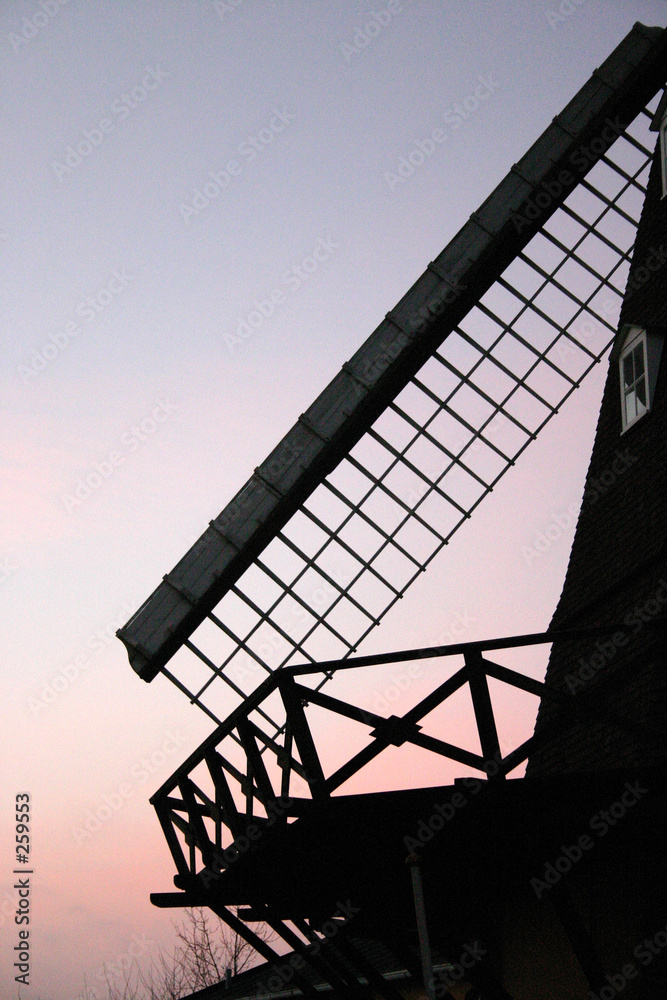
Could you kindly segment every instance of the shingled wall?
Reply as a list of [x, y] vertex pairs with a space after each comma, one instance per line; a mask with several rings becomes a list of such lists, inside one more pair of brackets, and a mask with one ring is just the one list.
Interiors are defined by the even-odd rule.
[[[667, 458], [665, 451], [667, 420], [667, 349], [663, 354], [650, 412], [622, 433], [618, 350], [612, 353], [583, 500], [562, 594], [551, 624], [552, 630], [623, 624], [624, 631], [599, 640], [554, 643], [546, 677], [547, 684], [580, 695], [596, 710], [613, 712], [638, 724], [636, 731], [598, 719], [567, 723], [554, 721], [554, 707], [545, 701], [540, 707], [535, 732], [546, 741], [531, 754], [527, 773], [531, 776], [602, 770], [657, 764], [667, 759], [667, 667], [664, 629], [655, 626], [667, 615]], [[664, 337], [667, 326], [667, 198], [662, 198], [659, 151], [656, 150], [637, 236], [619, 327], [631, 322]]]

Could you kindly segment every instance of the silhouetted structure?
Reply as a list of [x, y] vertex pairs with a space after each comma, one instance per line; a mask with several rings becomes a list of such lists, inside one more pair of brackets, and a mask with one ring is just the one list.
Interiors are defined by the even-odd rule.
[[[449, 245], [119, 635], [137, 672], [148, 681], [162, 670], [219, 725], [152, 798], [177, 869], [176, 892], [153, 895], [159, 906], [208, 905], [256, 947], [268, 965], [198, 996], [319, 995], [324, 988], [339, 997], [467, 996], [481, 1000], [601, 997], [654, 998], [664, 995], [667, 922], [665, 863], [665, 580], [665, 366], [659, 360], [667, 321], [666, 188], [664, 98], [655, 109], [667, 64], [667, 32], [637, 25]], [[354, 657], [355, 645], [388, 610], [607, 349], [614, 345], [586, 489], [564, 589], [549, 633], [374, 657]], [[386, 719], [321, 689], [327, 679], [383, 662], [438, 661], [457, 657], [431, 694], [401, 716]], [[353, 795], [332, 794], [386, 749], [410, 744], [454, 760], [478, 774], [444, 787]], [[489, 690], [489, 676], [542, 698], [534, 737], [508, 753], [501, 753]], [[467, 684], [481, 749], [475, 754], [425, 730], [429, 712]], [[326, 774], [317, 730], [324, 713], [333, 713], [369, 734], [332, 773]], [[554, 642], [544, 685], [493, 661], [494, 650]], [[433, 981], [424, 985], [415, 906], [420, 894], [410, 872], [420, 872], [433, 960]], [[293, 952], [281, 956], [252, 933], [256, 921], [266, 921]], [[229, 691], [233, 710], [224, 720], [212, 692]], [[428, 445], [440, 464], [420, 464], [419, 449]], [[649, 121], [661, 138], [654, 156], [649, 148]], [[526, 778], [505, 780], [528, 757]], [[413, 434], [399, 443], [398, 420]], [[195, 677], [192, 653], [204, 672]], [[314, 599], [315, 585], [329, 597]]]

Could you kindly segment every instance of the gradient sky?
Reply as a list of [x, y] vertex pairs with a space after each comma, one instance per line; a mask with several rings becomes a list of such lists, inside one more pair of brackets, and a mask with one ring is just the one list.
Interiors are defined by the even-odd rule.
[[[337, 0], [82, 0], [6, 1], [0, 5], [2, 142], [0, 178], [2, 534], [0, 540], [0, 585], [4, 662], [0, 681], [4, 766], [0, 784], [0, 994], [13, 998], [13, 797], [26, 790], [32, 796], [34, 857], [31, 985], [24, 998], [72, 1000], [87, 982], [99, 988], [100, 965], [172, 940], [171, 913], [151, 908], [148, 892], [171, 889], [172, 863], [147, 798], [209, 733], [210, 723], [161, 677], [148, 686], [136, 677], [114, 632], [145, 599], [346, 360], [634, 24], [666, 24], [667, 4], [631, 0], [557, 5], [555, 0], [348, 2]], [[562, 585], [605, 375], [602, 364], [366, 644], [365, 652], [509, 634], [546, 629]], [[481, 82], [490, 81], [490, 96], [404, 184], [391, 183], [385, 175]], [[280, 287], [284, 297], [250, 338], [237, 336], [254, 305]], [[509, 742], [531, 732], [530, 715], [509, 700], [501, 732]], [[326, 261], [298, 286], [284, 281], [321, 240], [328, 246]], [[538, 560], [525, 554], [554, 517], [571, 524]], [[364, 681], [369, 703], [385, 694], [397, 670]], [[117, 805], [92, 835], [82, 836], [83, 824], [107, 801]], [[97, 468], [100, 482], [86, 497], [76, 485]], [[401, 709], [431, 680], [425, 675], [412, 686]], [[427, 771], [429, 784], [451, 779], [451, 772]], [[194, 198], [217, 175], [211, 198]], [[392, 763], [394, 784], [411, 775]], [[380, 31], [364, 30], [382, 10]]]

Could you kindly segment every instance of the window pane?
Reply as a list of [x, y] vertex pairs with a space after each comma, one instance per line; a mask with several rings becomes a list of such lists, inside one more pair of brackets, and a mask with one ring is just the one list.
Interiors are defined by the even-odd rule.
[[636, 399], [634, 391], [630, 391], [626, 397], [626, 420], [628, 424], [637, 416]]
[[635, 379], [638, 379], [644, 372], [644, 359], [643, 344], [641, 343], [633, 350], [632, 354], [634, 361]]
[[634, 381], [633, 368], [633, 358], [632, 353], [624, 358], [623, 363], [623, 375], [624, 389], [627, 391]]
[[644, 413], [646, 410], [646, 385], [645, 378], [641, 378], [637, 383], [635, 387], [635, 391], [637, 399], [637, 405], [638, 413]]

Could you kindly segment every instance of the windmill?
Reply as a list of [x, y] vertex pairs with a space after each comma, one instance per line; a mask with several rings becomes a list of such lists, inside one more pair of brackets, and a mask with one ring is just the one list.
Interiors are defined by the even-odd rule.
[[[209, 905], [272, 962], [278, 957], [247, 925], [263, 919], [334, 989], [358, 993], [359, 970], [382, 996], [399, 996], [344, 931], [345, 914], [332, 906], [335, 878], [319, 900], [293, 883], [278, 892], [270, 874], [287, 857], [306, 856], [309, 845], [350, 820], [356, 806], [331, 795], [386, 747], [413, 743], [475, 768], [484, 778], [503, 777], [529, 756], [528, 745], [501, 757], [488, 690], [489, 674], [539, 696], [545, 687], [484, 659], [489, 650], [550, 641], [548, 636], [528, 636], [400, 655], [404, 658], [463, 654], [464, 665], [405, 717], [382, 719], [325, 693], [325, 684], [339, 672], [397, 659], [356, 656], [360, 644], [436, 557], [609, 349], [615, 337], [653, 153], [649, 128], [663, 79], [667, 44], [664, 31], [636, 25], [391, 311], [120, 632], [134, 670], [147, 682], [161, 672], [210, 718], [217, 728], [152, 798], [177, 868], [177, 892], [156, 895], [158, 905]], [[371, 731], [367, 745], [327, 777], [305, 711], [311, 704], [357, 722]], [[482, 753], [476, 754], [421, 732], [420, 719], [465, 683], [470, 687]], [[375, 836], [360, 851], [366, 860], [378, 849], [377, 830], [390, 825], [397, 801], [372, 805]], [[414, 963], [395, 923], [384, 937], [409, 970]], [[398, 814], [429, 815], [428, 795], [419, 803], [403, 796]], [[316, 931], [328, 918], [336, 940], [325, 957], [319, 954], [326, 937]], [[305, 995], [315, 995], [314, 982], [295, 967], [291, 977]], [[481, 961], [478, 974], [490, 997], [496, 988], [493, 970]], [[334, 873], [345, 869], [345, 858], [331, 845]], [[228, 908], [239, 903], [249, 906], [239, 919]]]

